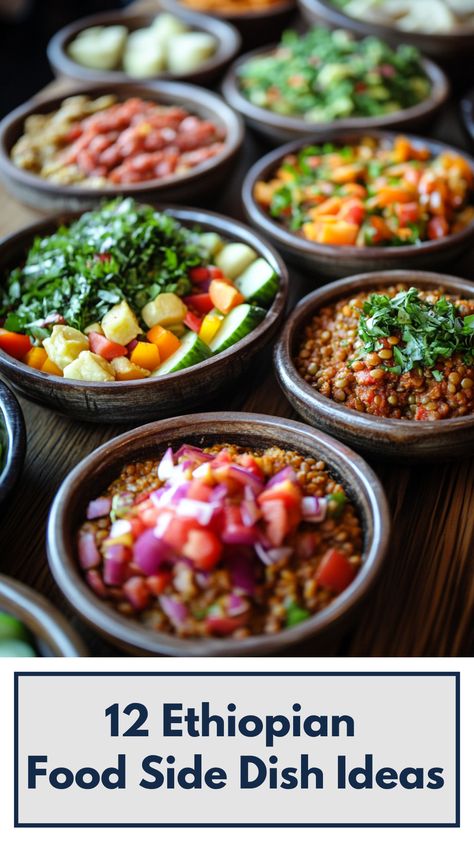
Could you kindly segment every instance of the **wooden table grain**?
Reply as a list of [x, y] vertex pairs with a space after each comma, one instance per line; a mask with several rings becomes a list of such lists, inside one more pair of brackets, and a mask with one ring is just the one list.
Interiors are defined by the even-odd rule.
[[[312, 641], [289, 655], [402, 656], [465, 656], [474, 653], [474, 459], [468, 458], [452, 464], [435, 464], [421, 468], [392, 464], [373, 464], [387, 492], [394, 522], [390, 550], [381, 577], [363, 610], [349, 631], [329, 642]], [[49, 571], [45, 549], [45, 533], [50, 504], [58, 487], [69, 470], [88, 453], [127, 428], [104, 424], [100, 426], [76, 422], [21, 398], [27, 427], [28, 451], [22, 481], [0, 515], [0, 569], [48, 596], [72, 621], [90, 647], [92, 656], [119, 654], [77, 618], [56, 587]], [[294, 412], [279, 389], [273, 376], [271, 354], [268, 350], [242, 383], [231, 385], [226, 396], [208, 409], [244, 410], [295, 418]], [[239, 188], [248, 166], [266, 150], [250, 133], [233, 179], [223, 186], [222, 193], [205, 197], [199, 205], [243, 219]], [[19, 205], [0, 188], [0, 232], [2, 236], [42, 217], [42, 213]], [[458, 120], [456, 103], [450, 105], [429, 133], [466, 149], [466, 141]], [[322, 281], [317, 277], [302, 276], [291, 268], [291, 305]], [[452, 274], [474, 278], [473, 253], [460, 263], [448, 267]]]

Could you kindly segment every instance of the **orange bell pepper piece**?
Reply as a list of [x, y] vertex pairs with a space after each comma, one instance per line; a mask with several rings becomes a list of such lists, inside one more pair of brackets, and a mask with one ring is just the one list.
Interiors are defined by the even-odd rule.
[[31, 341], [28, 336], [3, 329], [0, 329], [0, 348], [11, 356], [19, 360], [22, 360], [31, 348]]
[[160, 353], [157, 345], [151, 342], [141, 342], [139, 341], [130, 354], [130, 361], [134, 364], [142, 368], [152, 371], [157, 368], [160, 363]]
[[47, 359], [47, 354], [44, 348], [34, 346], [27, 353], [23, 359], [23, 362], [32, 367], [40, 371]]
[[334, 222], [325, 222], [322, 226], [317, 238], [318, 243], [330, 245], [355, 245], [359, 229], [359, 225], [341, 220]]
[[48, 356], [41, 368], [41, 372], [49, 374], [59, 376], [63, 376], [62, 370], [54, 363], [52, 361]]
[[163, 362], [174, 353], [179, 348], [181, 343], [178, 337], [170, 331], [160, 325], [156, 325], [147, 332], [147, 337], [158, 349], [161, 362]]
[[243, 303], [245, 299], [238, 289], [220, 280], [213, 280], [210, 285], [209, 292], [213, 305], [221, 312], [227, 314], [239, 304]]

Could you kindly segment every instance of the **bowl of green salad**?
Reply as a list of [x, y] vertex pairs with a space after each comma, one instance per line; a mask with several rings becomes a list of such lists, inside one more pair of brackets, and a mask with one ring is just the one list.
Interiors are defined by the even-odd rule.
[[449, 83], [445, 74], [436, 64], [424, 58], [415, 47], [408, 45], [393, 47], [376, 37], [358, 38], [350, 32], [342, 29], [333, 31], [318, 25], [304, 34], [291, 30], [284, 33], [279, 44], [245, 54], [233, 64], [223, 83], [223, 93], [229, 104], [240, 112], [250, 126], [273, 141], [280, 142], [325, 132], [333, 128], [350, 130], [418, 126], [430, 120], [448, 98]]
[[0, 243], [0, 288], [3, 292], [0, 308], [0, 371], [27, 397], [79, 419], [105, 423], [130, 423], [166, 417], [196, 406], [207, 407], [220, 391], [234, 388], [233, 384], [274, 335], [284, 315], [288, 283], [287, 269], [276, 251], [262, 237], [243, 224], [208, 211], [179, 207], [156, 207], [140, 204], [130, 197], [109, 201], [83, 215], [50, 218], [20, 231]]
[[0, 503], [1, 505], [13, 489], [20, 475], [23, 465], [26, 448], [25, 426], [22, 411], [16, 397], [4, 382], [0, 380]]

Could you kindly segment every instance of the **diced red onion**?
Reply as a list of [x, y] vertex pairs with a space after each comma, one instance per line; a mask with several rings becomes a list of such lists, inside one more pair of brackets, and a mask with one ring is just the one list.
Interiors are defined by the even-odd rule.
[[190, 481], [184, 480], [180, 483], [167, 486], [164, 490], [164, 492], [159, 499], [159, 506], [162, 507], [173, 506], [186, 497], [190, 485]]
[[138, 340], [136, 339], [134, 339], [130, 341], [127, 346], [128, 351], [131, 353], [137, 345], [138, 344]]
[[91, 532], [81, 532], [78, 541], [78, 552], [80, 565], [82, 569], [89, 570], [99, 565], [101, 560], [100, 554], [96, 544], [95, 535]]
[[99, 597], [104, 599], [108, 597], [108, 593], [107, 588], [104, 583], [101, 575], [98, 570], [88, 570], [86, 574], [86, 580], [88, 584], [95, 593]]
[[228, 476], [238, 482], [247, 487], [250, 487], [256, 494], [260, 494], [263, 489], [263, 482], [254, 473], [239, 465], [233, 464], [225, 467], [225, 471]]
[[247, 611], [249, 607], [247, 600], [240, 596], [234, 593], [230, 593], [228, 600], [228, 606], [227, 610], [228, 616], [232, 617], [237, 616]]
[[297, 478], [295, 472], [291, 466], [287, 466], [281, 470], [274, 475], [267, 483], [266, 488], [270, 488], [279, 483], [286, 481], [297, 483]]
[[301, 507], [303, 520], [314, 523], [323, 522], [326, 516], [328, 503], [326, 497], [306, 496], [308, 497], [303, 497]]
[[223, 543], [228, 544], [239, 544], [251, 546], [257, 542], [259, 536], [257, 531], [254, 527], [236, 524], [224, 529], [221, 536]]
[[164, 511], [159, 516], [156, 524], [154, 529], [154, 533], [155, 537], [160, 538], [164, 535], [173, 517], [173, 513]]
[[162, 505], [161, 499], [166, 491], [166, 487], [161, 487], [163, 488], [156, 489], [150, 493], [150, 497], [149, 498], [155, 507], [158, 508]]
[[194, 446], [190, 445], [183, 444], [176, 453], [176, 460], [183, 456], [191, 458], [194, 461], [198, 461], [201, 463], [212, 461], [214, 457], [212, 455], [204, 453], [202, 449]]
[[92, 519], [104, 517], [110, 513], [112, 505], [112, 501], [110, 497], [99, 497], [88, 504], [86, 515], [87, 519]]
[[132, 531], [132, 526], [130, 521], [123, 519], [119, 519], [114, 522], [111, 527], [110, 534], [110, 538], [120, 538], [131, 533]]
[[201, 589], [205, 589], [208, 585], [210, 577], [210, 573], [203, 571], [197, 571], [195, 574], [195, 579], [198, 585]]
[[134, 545], [133, 550], [133, 560], [135, 564], [145, 575], [150, 576], [155, 574], [166, 562], [168, 557], [169, 549], [165, 542], [161, 538], [157, 537], [154, 529], [148, 529], [139, 536]]
[[268, 549], [264, 547], [261, 543], [256, 543], [255, 548], [257, 554], [263, 563], [267, 565], [271, 565], [279, 562], [288, 560], [293, 553], [293, 549], [290, 547], [283, 547]]
[[219, 483], [212, 489], [210, 500], [213, 503], [221, 503], [227, 498], [228, 494], [228, 490], [226, 485]]
[[251, 500], [246, 500], [244, 499], [240, 506], [242, 521], [245, 526], [254, 526], [261, 517], [261, 512], [255, 501], [255, 499]]
[[161, 481], [164, 481], [170, 478], [173, 474], [175, 467], [173, 456], [173, 451], [170, 446], [165, 452], [158, 467], [158, 476]]
[[160, 605], [163, 611], [176, 628], [181, 627], [188, 617], [188, 609], [184, 604], [171, 597], [162, 594], [159, 598]]
[[177, 515], [181, 517], [194, 519], [202, 526], [208, 526], [219, 507], [219, 506], [215, 504], [197, 500], [189, 499], [182, 499], [178, 504], [176, 510]]
[[232, 554], [227, 556], [226, 565], [228, 567], [233, 587], [238, 588], [250, 595], [254, 594], [256, 586], [256, 565], [254, 557], [250, 556], [247, 549], [232, 548], [227, 552]]
[[126, 548], [120, 545], [115, 545], [107, 549], [104, 559], [104, 567], [103, 576], [105, 584], [112, 586], [119, 586], [123, 584], [129, 576], [129, 572], [128, 557], [126, 553]]
[[145, 580], [142, 576], [133, 576], [124, 583], [123, 588], [123, 592], [131, 604], [136, 610], [140, 611], [144, 609], [148, 606], [150, 599], [150, 590]]

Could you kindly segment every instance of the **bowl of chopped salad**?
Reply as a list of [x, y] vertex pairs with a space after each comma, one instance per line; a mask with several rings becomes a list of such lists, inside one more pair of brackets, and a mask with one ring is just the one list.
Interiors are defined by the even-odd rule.
[[17, 399], [13, 393], [4, 382], [0, 380], [0, 503], [3, 503], [6, 498], [13, 490], [20, 476], [26, 452], [26, 438], [23, 414]]
[[283, 318], [288, 282], [286, 267], [273, 248], [244, 225], [211, 212], [182, 208], [155, 209], [129, 198], [114, 200], [78, 217], [48, 219], [7, 238], [0, 246], [1, 288], [0, 369], [26, 396], [75, 417], [100, 423], [144, 421], [180, 412], [210, 400], [240, 376], [250, 362], [271, 339]]
[[69, 93], [26, 102], [4, 118], [0, 125], [0, 176], [11, 193], [25, 204], [44, 210], [76, 212], [99, 204], [104, 197], [113, 198], [129, 194], [138, 200], [184, 202], [221, 184], [234, 162], [243, 140], [242, 119], [215, 94], [197, 86], [160, 80], [152, 83], [106, 83], [72, 88]]
[[352, 272], [404, 268], [425, 268], [455, 259], [471, 245], [474, 228], [474, 160], [466, 154], [441, 143], [414, 136], [374, 131], [369, 134], [340, 132], [328, 133], [323, 140], [317, 136], [307, 142], [297, 141], [267, 154], [250, 169], [243, 185], [243, 202], [248, 218], [286, 254], [309, 271], [316, 271], [330, 277], [340, 277]]
[[396, 270], [361, 274], [331, 283], [303, 298], [288, 320], [275, 351], [276, 370], [281, 386], [292, 404], [304, 419], [358, 449], [373, 455], [405, 461], [437, 461], [442, 459], [465, 458], [474, 452], [474, 282], [430, 272]]
[[316, 27], [303, 34], [295, 31], [284, 32], [280, 44], [243, 55], [233, 64], [223, 83], [223, 92], [230, 105], [243, 115], [249, 125], [273, 141], [282, 142], [326, 131], [335, 127], [342, 129], [370, 129], [395, 126], [412, 127], [421, 125], [432, 118], [449, 96], [449, 83], [443, 71], [434, 63], [423, 58], [416, 48], [405, 44], [394, 48], [377, 38], [356, 39], [349, 31]]
[[83, 657], [89, 654], [77, 633], [55, 607], [44, 597], [28, 586], [8, 576], [0, 574], [0, 657]]
[[51, 570], [61, 590], [78, 613], [104, 635], [132, 654], [212, 656], [223, 655], [264, 655], [329, 631], [350, 618], [370, 589], [380, 571], [389, 536], [389, 517], [383, 489], [372, 470], [359, 456], [326, 435], [297, 422], [254, 414], [209, 413], [170, 419], [133, 430], [93, 452], [71, 472], [59, 490], [52, 507], [48, 527], [48, 554]]

